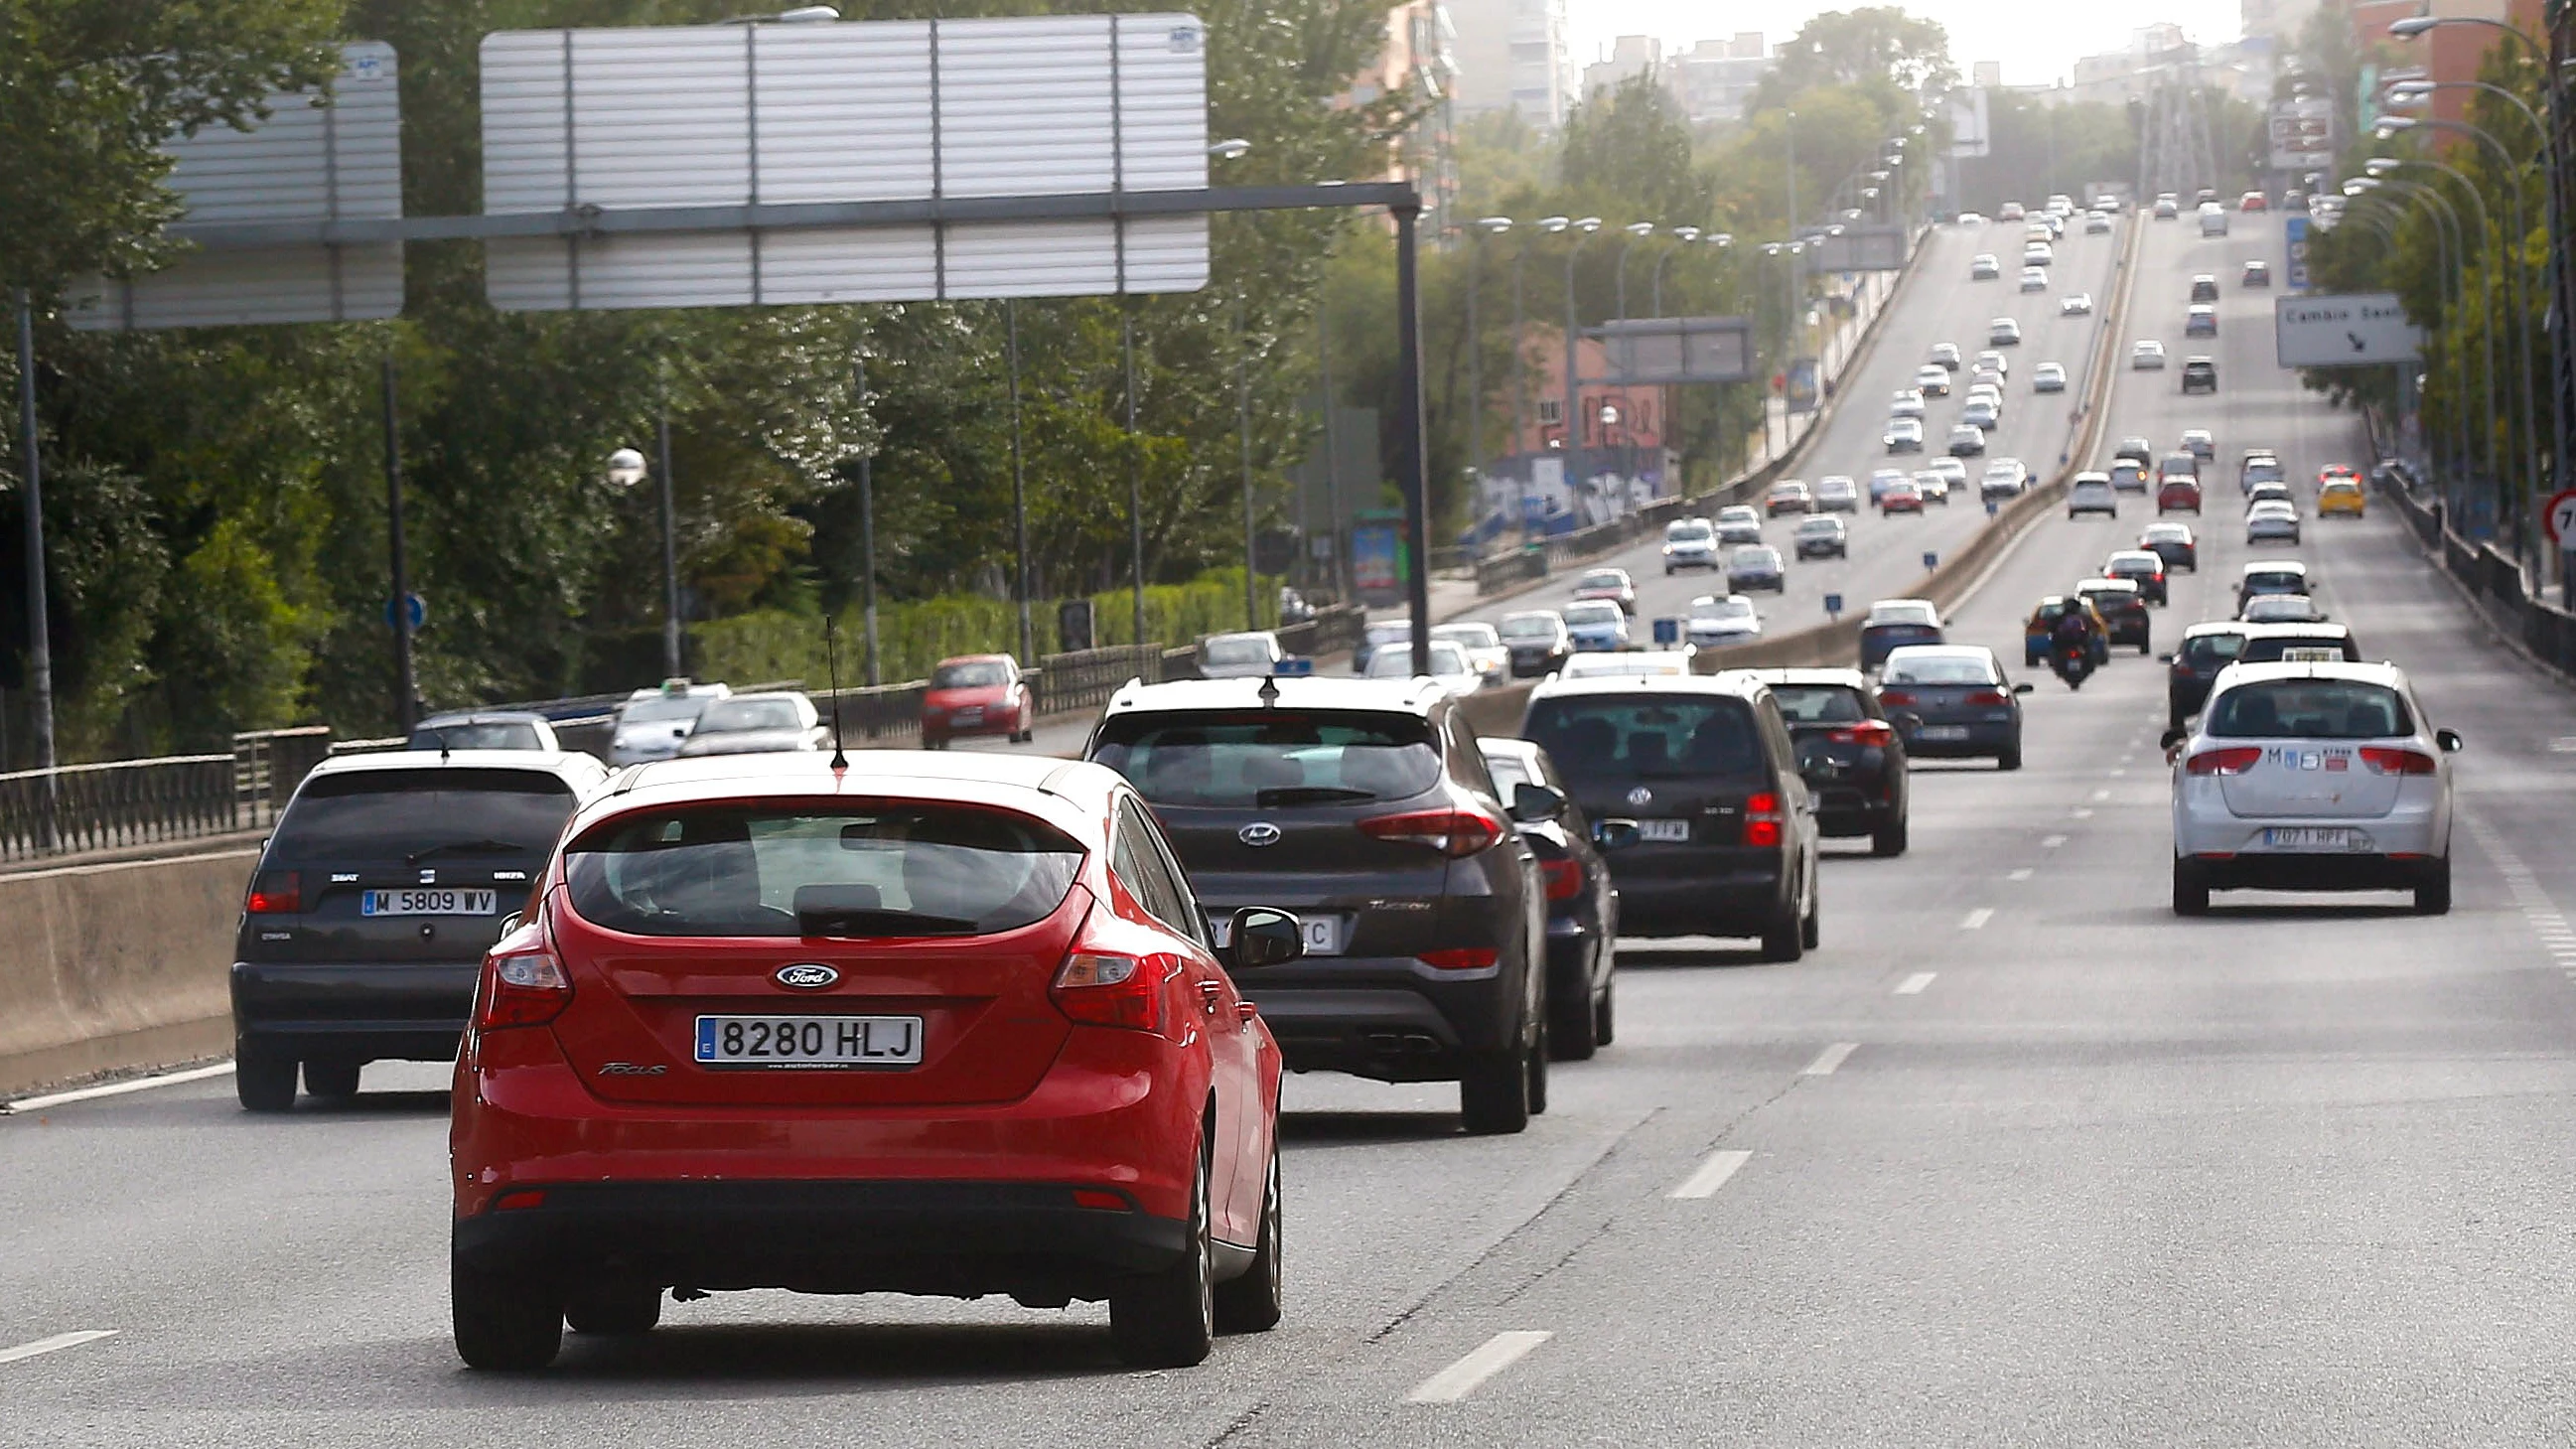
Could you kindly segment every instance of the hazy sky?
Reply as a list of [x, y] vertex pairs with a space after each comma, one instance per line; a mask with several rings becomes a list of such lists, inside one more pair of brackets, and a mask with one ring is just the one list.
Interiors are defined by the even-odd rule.
[[[2040, 84], [2066, 76], [2076, 56], [2124, 48], [2132, 29], [2160, 19], [2180, 24], [2195, 41], [2220, 42], [2235, 38], [2240, 30], [2238, 0], [2154, 0], [2143, 6], [2069, 3], [2065, 0], [1903, 0], [1905, 10], [1941, 21], [1950, 35], [1952, 54], [1964, 79], [1975, 60], [2000, 61], [2006, 84]], [[1767, 4], [1752, 0], [1569, 0], [1573, 49], [1580, 62], [1596, 61], [1618, 34], [1649, 34], [1674, 47], [1702, 39], [1727, 37], [1740, 30], [1761, 30], [1772, 46], [1790, 37], [1807, 18], [1822, 11], [1853, 8], [1870, 0], [1794, 0]]]

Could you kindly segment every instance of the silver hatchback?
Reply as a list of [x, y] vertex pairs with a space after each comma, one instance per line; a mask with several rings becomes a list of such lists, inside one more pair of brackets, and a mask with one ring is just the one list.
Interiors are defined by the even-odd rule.
[[2182, 916], [2206, 913], [2212, 891], [2239, 889], [2310, 891], [2408, 890], [2419, 914], [2445, 914], [2451, 902], [2452, 761], [2463, 742], [2455, 731], [2434, 728], [2405, 675], [2393, 665], [2319, 661], [2230, 665], [2217, 676], [2208, 702], [2192, 725], [2165, 735], [2173, 767], [2173, 910]]

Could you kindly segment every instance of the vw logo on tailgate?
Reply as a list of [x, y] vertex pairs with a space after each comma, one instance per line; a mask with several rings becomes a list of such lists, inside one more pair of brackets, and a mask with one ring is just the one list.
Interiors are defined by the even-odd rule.
[[1238, 832], [1239, 841], [1250, 847], [1259, 848], [1275, 845], [1282, 837], [1282, 830], [1272, 822], [1260, 821], [1245, 825]]
[[803, 990], [818, 990], [831, 986], [840, 979], [840, 974], [836, 969], [822, 963], [799, 963], [785, 966], [774, 973], [774, 980], [782, 986]]
[[1627, 802], [1631, 807], [1638, 808], [1646, 807], [1652, 802], [1653, 796], [1649, 789], [1641, 785], [1630, 790], [1625, 797]]

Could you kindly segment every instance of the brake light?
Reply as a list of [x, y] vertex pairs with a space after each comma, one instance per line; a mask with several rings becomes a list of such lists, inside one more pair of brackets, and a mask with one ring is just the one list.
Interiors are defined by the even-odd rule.
[[1855, 744], [1870, 747], [1884, 748], [1894, 741], [1894, 731], [1887, 722], [1873, 720], [1861, 722], [1831, 731], [1828, 736], [1830, 742], [1840, 744]]
[[294, 871], [262, 871], [256, 875], [246, 898], [245, 909], [250, 914], [296, 913], [300, 911], [300, 874]]
[[1502, 824], [1479, 811], [1444, 809], [1371, 817], [1357, 822], [1361, 832], [1376, 840], [1422, 844], [1452, 858], [1470, 857], [1494, 845], [1503, 836]]
[[2434, 758], [2414, 750], [2396, 747], [2366, 746], [2358, 751], [2364, 763], [2373, 773], [2384, 775], [2433, 775], [2437, 767]]
[[1571, 900], [1580, 894], [1585, 882], [1585, 872], [1580, 861], [1572, 859], [1552, 859], [1539, 862], [1547, 899], [1551, 901]]
[[2009, 703], [2009, 696], [1998, 690], [1983, 690], [1967, 694], [1964, 703], [1971, 705], [2003, 705]]
[[1068, 1018], [1086, 1024], [1152, 1032], [1160, 1029], [1161, 985], [1145, 962], [1130, 956], [1078, 951], [1067, 957], [1050, 990], [1051, 999]]
[[559, 958], [549, 949], [542, 947], [493, 953], [487, 961], [478, 995], [475, 1024], [478, 1031], [545, 1024], [559, 1015], [572, 998], [572, 988]]
[[1882, 705], [1895, 705], [1902, 706], [1916, 704], [1916, 698], [1911, 692], [1900, 690], [1882, 689], [1879, 696]]
[[1743, 844], [1751, 847], [1774, 848], [1782, 842], [1782, 820], [1780, 796], [1770, 792], [1759, 792], [1746, 799]]
[[2262, 751], [2259, 747], [2224, 747], [2195, 753], [2186, 762], [2187, 773], [2194, 775], [2239, 776], [2251, 769], [2261, 759]]
[[1419, 954], [1417, 959], [1437, 970], [1480, 970], [1494, 967], [1498, 960], [1498, 950], [1490, 947], [1464, 947], [1439, 949]]

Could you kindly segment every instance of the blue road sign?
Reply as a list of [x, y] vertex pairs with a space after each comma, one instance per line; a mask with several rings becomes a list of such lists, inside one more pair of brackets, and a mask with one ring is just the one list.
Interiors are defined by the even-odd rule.
[[1653, 622], [1652, 628], [1654, 642], [1660, 646], [1678, 645], [1681, 640], [1683, 620], [1671, 617], [1658, 617]]
[[[409, 628], [416, 633], [424, 626], [426, 618], [425, 601], [415, 592], [406, 595], [408, 602]], [[395, 626], [395, 603], [390, 597], [384, 605], [383, 614], [384, 622], [389, 629]]]
[[1928, 572], [1937, 569], [1939, 561], [1939, 555], [1932, 551], [1926, 551], [1921, 554], [1922, 567]]
[[1823, 596], [1824, 609], [1828, 612], [1829, 616], [1836, 615], [1843, 611], [1844, 605], [1843, 595], [1836, 593], [1828, 593]]

